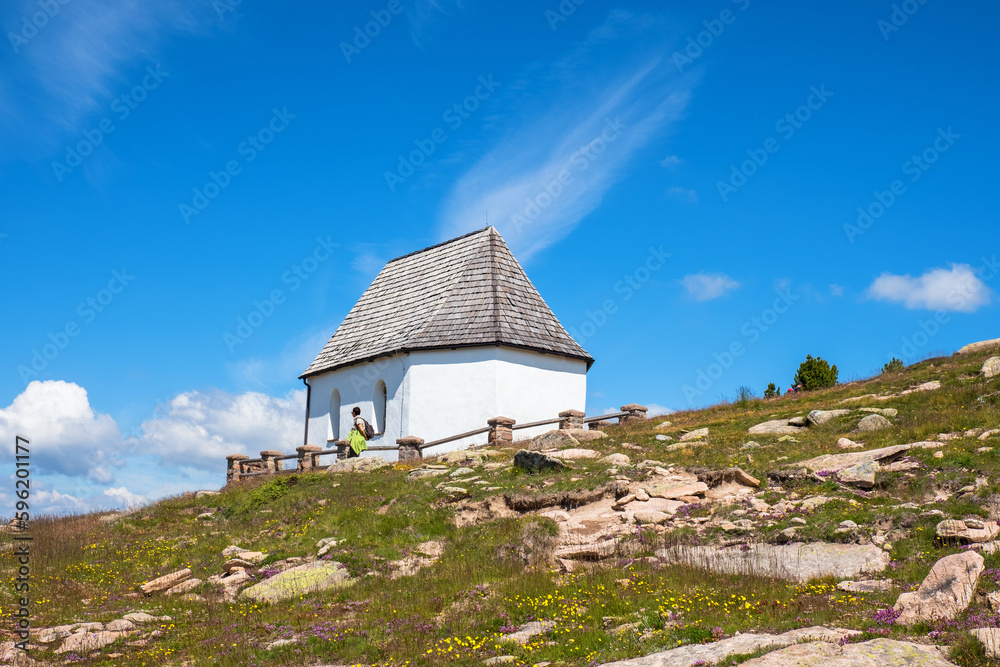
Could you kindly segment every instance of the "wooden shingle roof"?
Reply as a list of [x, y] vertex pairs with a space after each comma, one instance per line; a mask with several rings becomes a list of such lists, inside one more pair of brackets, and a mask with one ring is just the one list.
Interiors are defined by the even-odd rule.
[[391, 260], [380, 272], [349, 313], [320, 353], [301, 377], [307, 377], [395, 353], [416, 350], [474, 346], [501, 345], [538, 351], [585, 360], [589, 367], [594, 360], [566, 331], [525, 274], [495, 228], [488, 228]]

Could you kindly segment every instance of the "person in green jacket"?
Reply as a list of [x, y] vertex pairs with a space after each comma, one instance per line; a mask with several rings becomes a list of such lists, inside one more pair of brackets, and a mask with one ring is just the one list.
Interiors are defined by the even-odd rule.
[[367, 449], [367, 440], [365, 436], [365, 421], [361, 416], [361, 412], [359, 407], [354, 407], [352, 411], [353, 419], [353, 426], [348, 436], [348, 458], [357, 457]]

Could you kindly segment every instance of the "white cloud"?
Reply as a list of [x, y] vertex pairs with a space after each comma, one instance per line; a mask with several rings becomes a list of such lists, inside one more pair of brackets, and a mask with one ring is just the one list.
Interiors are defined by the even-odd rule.
[[[648, 409], [647, 418], [649, 418], [671, 414], [676, 411], [672, 409], [655, 403], [647, 403], [645, 404]], [[607, 407], [600, 414], [610, 414], [617, 413], [621, 411], [619, 407]]]
[[72, 495], [61, 493], [55, 490], [38, 489], [32, 492], [32, 498], [38, 514], [73, 514], [91, 512], [94, 508], [87, 501]]
[[671, 187], [666, 191], [666, 195], [670, 198], [689, 203], [697, 203], [698, 199], [697, 192], [693, 189], [687, 189], [680, 187]]
[[[510, 118], [508, 127], [501, 130], [495, 145], [456, 182], [443, 207], [442, 237], [449, 238], [480, 226], [486, 213], [518, 256], [525, 259], [571, 232], [578, 222], [600, 205], [607, 191], [619, 180], [632, 157], [682, 116], [695, 83], [695, 77], [678, 75], [664, 51], [663, 27], [654, 19], [613, 11], [605, 23], [590, 33], [572, 53], [550, 66], [535, 66], [524, 80], [507, 82], [497, 95], [506, 95], [513, 109], [499, 117]], [[536, 91], [544, 91], [539, 104], [531, 97]], [[656, 35], [656, 47], [644, 43]]]
[[968, 264], [952, 264], [950, 269], [934, 268], [915, 278], [908, 274], [896, 275], [885, 272], [875, 279], [867, 292], [867, 296], [872, 299], [904, 304], [907, 309], [919, 309], [953, 311], [971, 313], [990, 303], [991, 291]]
[[717, 273], [703, 273], [685, 275], [681, 282], [691, 297], [698, 301], [706, 301], [721, 297], [727, 292], [739, 288], [740, 284], [725, 274]]
[[114, 477], [111, 467], [121, 465], [120, 456], [124, 448], [118, 426], [110, 415], [97, 413], [91, 408], [86, 390], [78, 385], [62, 381], [32, 381], [10, 406], [0, 409], [0, 432], [4, 433], [7, 450], [13, 455], [14, 435], [18, 434], [31, 440], [31, 462], [45, 470], [71, 476], [81, 476], [110, 483]]
[[207, 393], [195, 391], [182, 393], [170, 401], [165, 416], [142, 423], [142, 447], [145, 452], [159, 455], [164, 465], [209, 469], [214, 467], [222, 470], [226, 455], [237, 453], [254, 455], [268, 448], [292, 453], [302, 440], [306, 390], [292, 390], [284, 397], [272, 397], [255, 391], [236, 395], [218, 391]]
[[102, 494], [116, 501], [116, 506], [129, 509], [143, 506], [148, 503], [148, 499], [141, 495], [136, 494], [128, 490], [125, 486], [120, 487], [105, 489]]
[[669, 155], [659, 161], [660, 166], [669, 168], [674, 169], [684, 162], [676, 155]]
[[840, 285], [836, 284], [832, 284], [829, 286], [831, 295], [836, 297], [843, 296], [844, 292], [844, 287]]

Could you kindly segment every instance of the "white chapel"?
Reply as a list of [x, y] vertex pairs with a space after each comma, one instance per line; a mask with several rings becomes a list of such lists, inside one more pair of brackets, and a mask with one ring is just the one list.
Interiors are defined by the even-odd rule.
[[[495, 228], [489, 227], [392, 260], [381, 270], [301, 378], [308, 387], [305, 443], [330, 448], [335, 440], [346, 438], [352, 422], [351, 411], [356, 405], [378, 433], [368, 444], [394, 446], [398, 437], [417, 436], [428, 442], [484, 427], [490, 417], [505, 416], [522, 423], [551, 419], [566, 409], [585, 410], [586, 375], [594, 359], [568, 334], [526, 275]], [[486, 442], [485, 434], [441, 445], [433, 454]], [[517, 431], [518, 439], [542, 433], [551, 426]]]

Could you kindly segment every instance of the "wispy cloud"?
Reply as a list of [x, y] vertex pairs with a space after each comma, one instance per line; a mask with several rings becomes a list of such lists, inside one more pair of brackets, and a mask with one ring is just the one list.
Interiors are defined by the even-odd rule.
[[659, 161], [660, 166], [672, 169], [676, 169], [683, 161], [676, 155], [669, 155]]
[[[58, 140], [61, 134], [78, 129], [83, 119], [100, 110], [106, 114], [108, 105], [121, 88], [127, 90], [139, 83], [128, 81], [128, 70], [140, 71], [157, 59], [157, 50], [164, 36], [173, 32], [198, 32], [207, 23], [218, 20], [209, 3], [192, 0], [165, 0], [153, 3], [128, 0], [106, 3], [95, 0], [75, 0], [69, 3], [59, 3], [60, 11], [26, 43], [19, 44], [18, 52], [8, 57], [0, 77], [0, 88], [6, 92], [0, 100], [0, 117], [10, 129], [21, 128], [43, 143]], [[37, 2], [24, 2], [4, 11], [2, 21], [5, 31], [20, 33], [22, 15], [29, 15], [38, 10]]]
[[717, 273], [699, 273], [684, 276], [681, 282], [691, 297], [698, 301], [706, 301], [718, 298], [730, 291], [740, 288], [740, 284], [725, 274]]
[[965, 312], [971, 313], [990, 303], [991, 291], [968, 264], [952, 264], [950, 269], [934, 268], [915, 278], [908, 274], [896, 275], [885, 272], [873, 281], [867, 292], [867, 296], [872, 299], [904, 304], [907, 309], [920, 309]]
[[442, 237], [447, 238], [475, 228], [487, 210], [490, 222], [498, 228], [520, 257], [528, 257], [570, 233], [580, 220], [599, 206], [608, 190], [625, 175], [625, 169], [637, 152], [663, 133], [683, 115], [696, 80], [694, 76], [679, 76], [664, 55], [665, 26], [658, 18], [616, 11], [568, 55], [551, 65], [530, 67], [528, 75], [508, 86], [510, 104], [509, 125], [494, 146], [458, 180], [443, 205]]

